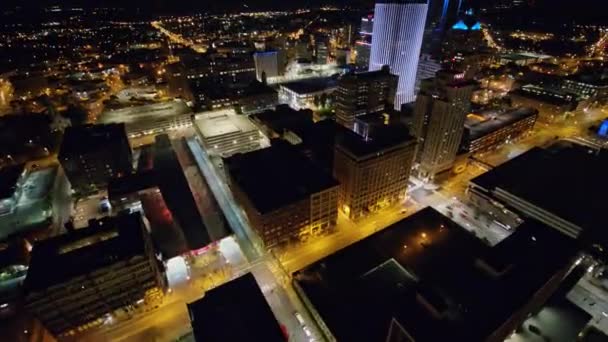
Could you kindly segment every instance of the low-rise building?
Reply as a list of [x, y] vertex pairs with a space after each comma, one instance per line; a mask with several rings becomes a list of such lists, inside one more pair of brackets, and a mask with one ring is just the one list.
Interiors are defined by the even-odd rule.
[[244, 208], [253, 227], [267, 248], [292, 241], [299, 241], [331, 231], [335, 226], [337, 218], [337, 205], [338, 183], [334, 178], [302, 155], [289, 143], [278, 140], [274, 146], [260, 150], [243, 154], [237, 154], [224, 160], [230, 186], [237, 200]]
[[279, 89], [279, 102], [283, 104], [287, 104], [292, 108], [296, 110], [305, 109], [314, 109], [319, 106], [314, 102], [319, 101], [333, 93], [337, 88], [336, 80], [332, 78], [316, 78], [282, 84]]
[[539, 112], [539, 119], [550, 122], [562, 116], [567, 112], [575, 110], [579, 107], [579, 101], [575, 94], [569, 93], [552, 86], [545, 86], [538, 84], [526, 84], [518, 90], [508, 93], [514, 107], [529, 107], [536, 108]]
[[[565, 141], [561, 141], [545, 149], [536, 147], [509, 161], [470, 181], [468, 191], [471, 202], [486, 212], [501, 216], [504, 212], [512, 211], [542, 222], [569, 237], [575, 239], [582, 239], [601, 246], [605, 251], [608, 247], [608, 239], [602, 222], [608, 206], [602, 195], [608, 191], [604, 178], [605, 171], [608, 167], [608, 153], [604, 150], [599, 150]], [[507, 228], [513, 224], [506, 222]]]
[[468, 114], [465, 123], [465, 129], [463, 137], [463, 144], [462, 149], [470, 153], [487, 150], [517, 138], [529, 132], [534, 128], [538, 115], [538, 110], [531, 108], [520, 108], [504, 112], [497, 112], [495, 111], [477, 114]]
[[253, 151], [262, 147], [263, 144], [266, 139], [262, 133], [250, 120], [247, 116], [237, 115], [230, 111], [225, 110], [215, 112], [201, 113], [195, 116], [195, 127], [200, 136], [204, 146], [210, 154], [219, 155], [226, 157], [236, 153]]
[[166, 286], [164, 271], [156, 257], [152, 242], [139, 214], [131, 214], [91, 222], [90, 227], [42, 241], [33, 246], [30, 265], [24, 285], [25, 307], [50, 331], [56, 335], [68, 334], [82, 331], [101, 324], [109, 317], [125, 307], [132, 308], [141, 305], [155, 305], [161, 300]]
[[171, 131], [192, 126], [192, 122], [191, 118], [192, 110], [182, 101], [171, 101], [124, 108], [107, 110], [101, 114], [99, 122], [103, 124], [116, 123], [124, 123], [129, 138], [133, 138], [145, 135], [155, 135], [172, 132]]
[[525, 321], [531, 313], [537, 312], [555, 292], [574, 264], [578, 249], [575, 241], [534, 220], [527, 221], [516, 231], [497, 245], [491, 247], [451, 220], [429, 207], [333, 254], [295, 273], [293, 278], [295, 288], [328, 341], [368, 342], [375, 341], [503, 341]]
[[[254, 277], [250, 272], [240, 277], [207, 292], [203, 298], [188, 304], [188, 311], [195, 341], [200, 342], [251, 341], [282, 342], [286, 341], [284, 334]], [[238, 321], [238, 328], [234, 325]]]

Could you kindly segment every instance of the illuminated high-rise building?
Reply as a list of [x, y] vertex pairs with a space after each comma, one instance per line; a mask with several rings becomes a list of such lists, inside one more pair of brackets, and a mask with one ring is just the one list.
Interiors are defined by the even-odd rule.
[[400, 109], [402, 104], [415, 101], [415, 83], [419, 58], [424, 31], [428, 7], [427, 0], [379, 0], [376, 4], [374, 18], [373, 37], [369, 70], [374, 71], [380, 69], [384, 65], [388, 65], [392, 73], [400, 76], [394, 104], [396, 109]]
[[371, 47], [373, 27], [374, 18], [371, 14], [362, 18], [359, 33], [359, 39], [355, 43], [356, 60], [355, 63], [358, 69], [362, 69], [363, 68], [367, 69], [369, 66], [370, 57], [371, 53]]
[[338, 82], [338, 86], [335, 93], [336, 115], [336, 121], [349, 129], [353, 129], [356, 117], [372, 113], [378, 113], [384, 111], [393, 104], [398, 80], [396, 76], [390, 73], [387, 66], [379, 70], [368, 72], [349, 74], [342, 77]]
[[464, 72], [448, 70], [442, 70], [437, 73], [436, 78], [423, 80], [414, 108], [414, 120], [412, 132], [419, 140], [419, 149], [416, 157], [418, 162], [418, 175], [424, 179], [433, 179], [437, 174], [450, 169], [453, 165], [460, 145], [464, 129], [465, 118], [470, 108], [470, 99], [475, 85], [474, 81], [466, 81]]

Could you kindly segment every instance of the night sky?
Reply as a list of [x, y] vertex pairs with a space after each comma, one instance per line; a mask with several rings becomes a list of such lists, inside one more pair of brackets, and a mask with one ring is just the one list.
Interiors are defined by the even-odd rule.
[[[350, 5], [361, 8], [372, 8], [375, 0], [291, 0], [287, 1], [281, 0], [126, 0], [2, 0], [0, 6], [9, 8], [17, 5], [28, 8], [40, 8], [52, 5], [87, 7], [116, 7], [139, 8], [144, 11], [154, 13], [177, 13], [187, 11], [216, 10], [220, 11], [226, 9], [236, 10], [283, 9], [319, 6], [325, 4]], [[596, 22], [608, 22], [606, 14], [608, 10], [608, 1], [604, 0], [527, 0], [532, 8], [529, 12], [536, 16], [560, 18], [558, 20], [583, 19], [591, 19]], [[476, 7], [480, 4], [497, 1], [495, 0], [463, 0], [471, 6]]]

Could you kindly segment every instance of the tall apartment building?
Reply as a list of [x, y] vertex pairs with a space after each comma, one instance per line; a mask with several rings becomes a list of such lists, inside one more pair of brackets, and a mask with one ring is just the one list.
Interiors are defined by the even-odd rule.
[[388, 64], [391, 72], [399, 76], [399, 81], [394, 103], [395, 109], [400, 110], [402, 104], [415, 101], [415, 81], [427, 14], [428, 0], [378, 0], [375, 6], [373, 34], [369, 71], [377, 70]]
[[463, 72], [448, 70], [442, 70], [437, 73], [435, 78], [424, 80], [421, 84], [421, 89], [414, 107], [414, 119], [412, 132], [419, 140], [419, 150], [417, 155], [418, 167], [417, 172], [421, 178], [429, 180], [434, 178], [438, 173], [451, 169], [460, 145], [464, 129], [465, 119], [470, 107], [470, 99], [475, 86], [474, 82], [465, 80]]
[[270, 247], [292, 241], [299, 241], [329, 231], [335, 226], [337, 218], [337, 205], [338, 183], [334, 178], [297, 151], [295, 147], [284, 141], [279, 141], [268, 148], [244, 154], [237, 154], [224, 160], [231, 188], [237, 200], [244, 208], [253, 228], [260, 236], [266, 247]]
[[334, 176], [340, 183], [338, 198], [338, 206], [350, 219], [356, 219], [401, 200], [405, 199], [410, 172], [416, 151], [416, 139], [408, 134], [407, 128], [402, 125], [391, 125], [377, 130], [374, 138], [367, 139], [351, 131], [344, 130], [337, 138], [335, 147], [334, 170]]
[[118, 309], [156, 303], [161, 299], [166, 285], [164, 271], [156, 258], [154, 248], [150, 237], [139, 214], [129, 214], [92, 222], [88, 228], [78, 230], [39, 242], [33, 246], [30, 264], [24, 286], [25, 308], [42, 322], [44, 326], [56, 336], [84, 330], [101, 324]]
[[71, 184], [72, 188], [82, 193], [87, 193], [106, 186], [110, 178], [123, 176], [132, 172], [132, 155], [124, 124], [108, 124], [104, 125], [90, 125], [70, 127], [65, 130], [64, 136], [58, 158]]
[[389, 68], [385, 66], [379, 70], [367, 72], [351, 74], [347, 74], [338, 81], [338, 86], [336, 90], [336, 118], [337, 122], [350, 129], [354, 128], [355, 117], [363, 115], [383, 111], [388, 108], [393, 104], [398, 82], [398, 77], [390, 73]]

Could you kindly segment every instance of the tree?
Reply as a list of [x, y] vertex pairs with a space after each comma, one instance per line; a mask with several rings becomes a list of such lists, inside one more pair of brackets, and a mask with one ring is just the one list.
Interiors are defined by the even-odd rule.
[[88, 117], [88, 113], [86, 109], [78, 105], [70, 104], [67, 109], [63, 114], [64, 117], [68, 118], [71, 122], [73, 126], [82, 125], [87, 123]]

